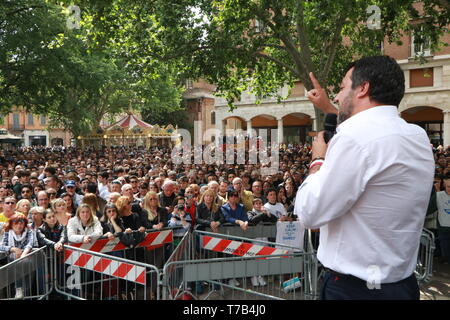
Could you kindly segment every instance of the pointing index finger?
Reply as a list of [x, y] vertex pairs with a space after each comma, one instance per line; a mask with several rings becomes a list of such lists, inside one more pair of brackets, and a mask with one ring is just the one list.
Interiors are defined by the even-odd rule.
[[315, 89], [321, 89], [321, 86], [317, 79], [315, 77], [312, 71], [311, 73], [310, 71], [309, 75], [312, 83]]

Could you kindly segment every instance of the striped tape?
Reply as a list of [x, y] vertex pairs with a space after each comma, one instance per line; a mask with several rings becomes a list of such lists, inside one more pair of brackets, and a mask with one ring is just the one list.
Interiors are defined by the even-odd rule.
[[132, 264], [121, 262], [106, 258], [97, 257], [92, 255], [71, 250], [66, 250], [65, 252], [67, 257], [64, 262], [69, 265], [75, 266], [94, 271], [114, 277], [138, 283], [144, 285], [146, 281], [146, 271], [145, 267], [137, 266]]
[[[70, 244], [71, 246], [80, 248], [91, 251], [104, 253], [108, 252], [117, 251], [123, 250], [128, 248], [120, 242], [119, 238], [115, 238], [111, 240], [107, 239], [101, 239], [97, 240], [93, 243], [82, 243]], [[169, 243], [173, 241], [173, 230], [162, 230], [148, 233], [143, 241], [139, 243], [136, 247], [145, 247], [149, 250], [157, 248], [166, 243]]]
[[288, 250], [285, 250], [271, 247], [258, 245], [250, 243], [243, 242], [224, 239], [207, 236], [203, 236], [202, 242], [202, 246], [204, 249], [219, 252], [235, 255], [247, 257], [261, 256], [270, 255], [277, 255], [288, 254]]

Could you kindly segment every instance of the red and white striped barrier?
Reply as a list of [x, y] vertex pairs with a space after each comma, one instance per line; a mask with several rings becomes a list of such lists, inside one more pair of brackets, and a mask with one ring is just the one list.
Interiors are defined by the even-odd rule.
[[[70, 244], [71, 246], [81, 248], [87, 250], [104, 253], [109, 252], [123, 250], [127, 249], [127, 247], [121, 243], [117, 237], [112, 240], [106, 239], [101, 239], [97, 240], [93, 243], [87, 243], [89, 244], [82, 243]], [[157, 248], [166, 243], [169, 243], [173, 241], [173, 230], [162, 230], [148, 233], [143, 241], [139, 243], [136, 247], [145, 247], [150, 250]]]
[[[67, 264], [102, 273], [108, 275], [143, 284], [145, 284], [145, 268], [131, 264], [115, 261], [110, 259], [97, 257], [89, 254], [77, 252], [73, 250], [67, 249], [64, 253], [64, 263]], [[121, 243], [119, 239], [116, 238], [112, 240], [106, 239], [100, 239], [88, 244], [82, 243], [70, 244], [70, 246], [101, 253], [116, 251], [127, 249], [127, 247]], [[147, 251], [160, 247], [165, 244], [173, 241], [173, 230], [163, 230], [148, 233], [143, 241], [139, 243], [136, 247], [146, 247]]]
[[66, 256], [69, 251], [69, 257], [65, 259], [64, 263], [71, 265], [98, 272], [111, 276], [123, 279], [145, 285], [146, 281], [146, 268], [127, 263], [121, 262], [106, 258], [103, 258], [71, 250], [66, 250]]
[[288, 254], [288, 250], [281, 249], [249, 243], [218, 238], [207, 236], [203, 236], [202, 242], [202, 246], [204, 249], [219, 252], [235, 255], [247, 257], [261, 256], [270, 255], [277, 255]]

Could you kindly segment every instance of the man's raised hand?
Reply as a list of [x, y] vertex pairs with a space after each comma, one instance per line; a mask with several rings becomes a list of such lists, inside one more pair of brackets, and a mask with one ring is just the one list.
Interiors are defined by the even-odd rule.
[[326, 91], [322, 88], [320, 84], [311, 71], [309, 75], [314, 88], [311, 90], [307, 92], [307, 97], [316, 107], [320, 109], [325, 113], [338, 113], [338, 111], [331, 103], [327, 95]]

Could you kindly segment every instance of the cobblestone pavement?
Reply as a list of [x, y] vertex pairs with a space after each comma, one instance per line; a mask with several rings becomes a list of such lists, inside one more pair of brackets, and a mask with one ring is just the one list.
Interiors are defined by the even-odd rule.
[[450, 264], [445, 264], [439, 263], [435, 257], [433, 264], [433, 275], [432, 280], [428, 283], [421, 285], [421, 300], [450, 300]]

